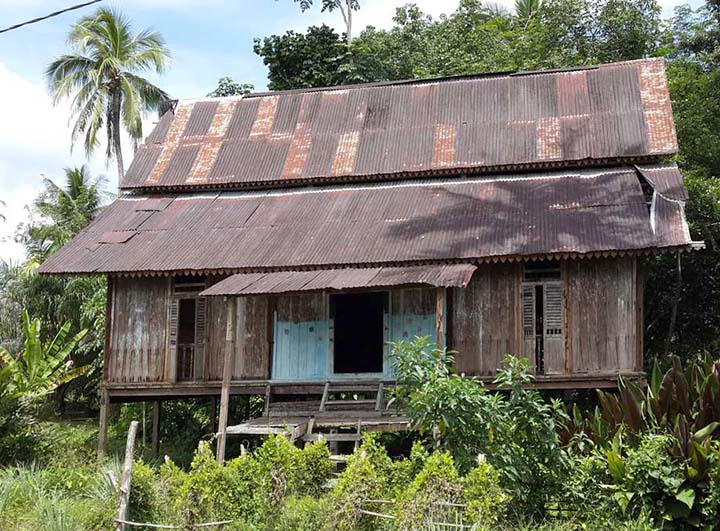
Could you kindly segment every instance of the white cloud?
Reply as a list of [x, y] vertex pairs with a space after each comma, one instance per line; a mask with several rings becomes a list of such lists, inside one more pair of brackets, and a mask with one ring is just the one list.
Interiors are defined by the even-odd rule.
[[[0, 211], [6, 218], [4, 222], [0, 221], [0, 258], [18, 260], [23, 257], [22, 247], [14, 242], [13, 238], [17, 225], [27, 220], [27, 207], [42, 189], [44, 176], [62, 182], [64, 167], [81, 165], [87, 161], [81, 145], [71, 154], [70, 147], [69, 107], [66, 102], [54, 107], [43, 85], [26, 79], [8, 69], [4, 64], [0, 62], [0, 84], [3, 96], [0, 100], [0, 112], [4, 125], [0, 129], [0, 198], [5, 204]], [[110, 181], [111, 190], [117, 186], [116, 172], [112, 166], [106, 169], [103, 156], [104, 150], [100, 147], [97, 154], [88, 161], [90, 168], [94, 175], [105, 174]]]

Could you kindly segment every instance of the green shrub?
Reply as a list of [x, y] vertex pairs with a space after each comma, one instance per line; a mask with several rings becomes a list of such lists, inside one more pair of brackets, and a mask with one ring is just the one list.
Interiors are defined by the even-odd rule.
[[157, 522], [160, 514], [159, 507], [159, 498], [157, 488], [157, 480], [155, 472], [150, 467], [140, 460], [134, 462], [133, 466], [130, 493], [129, 506], [129, 515], [131, 520], [142, 522]]
[[483, 528], [498, 524], [503, 519], [510, 498], [503, 490], [500, 485], [498, 472], [483, 459], [477, 464], [463, 480], [463, 498], [466, 505], [465, 513], [469, 523]]
[[392, 355], [398, 380], [395, 398], [403, 404], [414, 428], [433, 446], [451, 452], [461, 470], [467, 472], [475, 465], [477, 454], [484, 454], [499, 474], [502, 486], [512, 494], [512, 508], [515, 513], [542, 516], [561, 494], [570, 472], [571, 461], [560, 443], [558, 419], [565, 420], [565, 412], [558, 401], [545, 401], [538, 391], [530, 388], [534, 378], [529, 372], [530, 366], [527, 360], [507, 356], [494, 382], [505, 394], [488, 392], [480, 382], [456, 374], [452, 367], [452, 357], [444, 350], [439, 350], [426, 338], [419, 338], [412, 342], [402, 341], [393, 345]]
[[364, 507], [367, 500], [388, 499], [389, 489], [389, 478], [392, 473], [393, 465], [384, 448], [378, 444], [376, 438], [370, 434], [366, 434], [360, 447], [349, 459], [345, 470], [339, 475], [337, 483], [330, 494], [330, 500], [331, 506], [330, 529], [340, 531], [373, 530], [374, 519], [368, 517], [360, 512]]
[[330, 459], [330, 452], [326, 440], [306, 444], [300, 455], [298, 474], [299, 479], [296, 493], [311, 496], [319, 496], [324, 493], [328, 481], [331, 477], [334, 466]]
[[402, 496], [397, 500], [396, 513], [397, 530], [408, 531], [425, 528], [435, 523], [461, 523], [462, 511], [458, 511], [458, 506], [462, 501], [462, 482], [451, 455], [446, 452], [436, 452], [428, 457], [422, 469], [408, 486]]
[[670, 436], [650, 434], [641, 437], [638, 447], [628, 447], [623, 451], [619, 444], [615, 444], [613, 449], [607, 451], [607, 462], [609, 471], [613, 479], [612, 496], [623, 512], [631, 517], [647, 511], [656, 525], [662, 525], [667, 529], [685, 529], [690, 525], [701, 522], [695, 506], [696, 492], [687, 479], [685, 468], [681, 461], [670, 456], [668, 451], [674, 442]]
[[330, 516], [331, 509], [327, 498], [307, 496], [298, 497], [294, 496], [290, 496], [285, 502], [281, 511], [274, 523], [273, 529], [277, 531], [288, 531], [292, 530], [313, 531], [323, 531], [328, 529], [328, 520]]

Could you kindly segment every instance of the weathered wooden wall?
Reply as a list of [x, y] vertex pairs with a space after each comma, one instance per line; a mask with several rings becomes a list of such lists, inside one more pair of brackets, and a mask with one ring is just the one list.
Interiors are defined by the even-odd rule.
[[168, 279], [156, 278], [118, 278], [113, 279], [113, 295], [111, 307], [111, 329], [108, 358], [107, 377], [109, 382], [158, 382], [164, 379], [167, 343], [169, 287]]
[[456, 360], [456, 367], [459, 372], [478, 375], [492, 375], [506, 354], [516, 355], [520, 352], [519, 291], [521, 276], [520, 266], [516, 264], [488, 264], [478, 268], [467, 288], [456, 288], [451, 290], [450, 330], [449, 347], [457, 351]]
[[[235, 350], [233, 365], [233, 379], [267, 379], [269, 372], [270, 349], [269, 332], [269, 298], [264, 296], [238, 298], [237, 303]], [[208, 297], [207, 311], [208, 324], [206, 334], [206, 369], [205, 378], [209, 380], [222, 380], [223, 354], [225, 346], [225, 329], [226, 317], [225, 302], [222, 297]]]
[[[575, 260], [562, 263], [562, 288], [564, 319], [564, 339], [550, 350], [546, 341], [545, 373], [549, 375], [607, 373], [642, 370], [641, 336], [642, 310], [641, 290], [636, 258], [629, 257], [594, 260]], [[492, 375], [506, 354], [522, 355], [523, 349], [520, 298], [520, 289], [523, 279], [521, 266], [514, 263], [480, 266], [466, 289], [451, 289], [450, 331], [449, 346], [457, 351], [456, 364], [458, 371], [476, 375]]]
[[573, 373], [599, 373], [619, 370], [630, 371], [643, 369], [638, 365], [640, 344], [638, 321], [642, 323], [642, 313], [637, 306], [643, 303], [638, 299], [637, 278], [637, 261], [634, 257], [613, 259], [569, 261], [566, 265], [567, 278], [566, 293], [568, 366]]
[[[602, 374], [642, 370], [642, 291], [636, 258], [599, 259], [563, 262], [561, 283], [564, 332], [557, 349], [545, 353], [545, 374]], [[333, 327], [326, 295], [319, 294], [238, 298], [233, 380], [240, 380], [311, 380], [331, 377], [331, 354], [333, 350]], [[457, 351], [456, 364], [458, 372], [482, 376], [494, 374], [506, 354], [523, 355], [521, 288], [523, 281], [522, 264], [495, 264], [480, 266], [466, 289], [449, 289], [447, 314], [448, 346]], [[107, 382], [137, 383], [166, 381], [168, 374], [168, 338], [171, 280], [167, 278], [119, 278], [112, 279], [111, 320], [106, 367]], [[427, 335], [434, 339], [436, 295], [433, 289], [397, 289], [390, 291], [385, 338], [394, 341]], [[222, 378], [222, 363], [225, 344], [225, 301], [219, 297], [207, 298], [207, 325], [205, 331], [204, 365], [196, 380], [217, 381]]]

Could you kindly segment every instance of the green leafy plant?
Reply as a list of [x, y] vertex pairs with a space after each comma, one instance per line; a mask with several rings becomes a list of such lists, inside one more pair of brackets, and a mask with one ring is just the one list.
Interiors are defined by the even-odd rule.
[[414, 342], [402, 341], [392, 345], [392, 356], [398, 381], [394, 399], [402, 403], [412, 425], [433, 448], [449, 450], [462, 471], [468, 471], [475, 465], [478, 455], [482, 454], [499, 473], [502, 485], [512, 494], [513, 511], [535, 515], [545, 514], [552, 499], [559, 497], [571, 467], [571, 460], [561, 445], [558, 420], [565, 418], [564, 410], [557, 400], [546, 401], [538, 391], [532, 388], [533, 381], [528, 360], [507, 356], [493, 383], [502, 391], [489, 393], [479, 381], [456, 374], [452, 366], [452, 354], [438, 348], [427, 338], [417, 338]]
[[88, 367], [76, 368], [67, 360], [73, 350], [88, 332], [82, 331], [68, 338], [70, 325], [67, 323], [61, 327], [53, 339], [44, 343], [41, 338], [41, 324], [39, 319], [31, 319], [25, 310], [22, 316], [24, 339], [24, 349], [15, 356], [0, 346], [0, 397], [22, 399], [26, 401], [47, 395], [60, 385], [67, 382], [88, 371]]

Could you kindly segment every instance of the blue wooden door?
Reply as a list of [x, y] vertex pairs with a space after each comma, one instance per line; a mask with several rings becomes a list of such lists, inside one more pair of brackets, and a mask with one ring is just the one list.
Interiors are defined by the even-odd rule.
[[[386, 333], [388, 342], [398, 342], [402, 340], [411, 341], [418, 337], [429, 336], [431, 341], [436, 342], [436, 324], [435, 320], [436, 300], [435, 290], [424, 288], [408, 289], [395, 290], [391, 292], [388, 316], [388, 323]], [[386, 345], [386, 360], [384, 370], [384, 376], [389, 379], [393, 379], [395, 375], [390, 358], [390, 347]]]
[[330, 357], [329, 338], [330, 330], [327, 307], [327, 298], [322, 294], [286, 296], [278, 298], [274, 320], [274, 335], [272, 377], [275, 380], [327, 380], [329, 376]]

